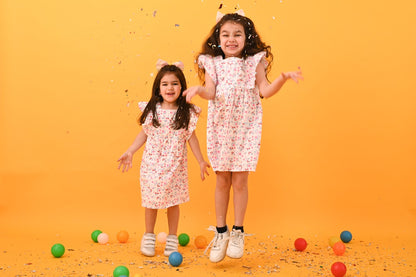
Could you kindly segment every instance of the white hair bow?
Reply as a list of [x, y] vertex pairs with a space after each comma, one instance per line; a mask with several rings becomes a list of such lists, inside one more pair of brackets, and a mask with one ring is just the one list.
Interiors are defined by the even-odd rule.
[[[216, 22], [219, 22], [225, 14], [224, 14], [219, 11], [217, 11], [216, 20]], [[243, 10], [241, 9], [238, 10], [234, 12], [237, 14], [243, 16], [245, 16], [245, 14]]]
[[[157, 64], [156, 62], [156, 66], [157, 70], [159, 70], [163, 67], [167, 65], [169, 65], [168, 62], [165, 61], [161, 59], [158, 59]], [[184, 64], [180, 61], [176, 61], [178, 62], [174, 62], [173, 65], [177, 66], [179, 68], [183, 71], [184, 69]]]

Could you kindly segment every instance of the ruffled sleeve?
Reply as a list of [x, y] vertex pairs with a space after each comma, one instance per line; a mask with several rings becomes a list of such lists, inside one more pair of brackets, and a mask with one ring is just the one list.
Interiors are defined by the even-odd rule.
[[[147, 115], [145, 122], [142, 124], [142, 128], [146, 135], [150, 135], [154, 129], [153, 125], [152, 124], [152, 120], [153, 116], [151, 112]], [[149, 102], [139, 102], [138, 105], [140, 110], [143, 112], [146, 107], [148, 103]]]
[[196, 128], [197, 123], [199, 116], [201, 112], [201, 109], [197, 106], [194, 105], [195, 111], [192, 111], [191, 109], [191, 115], [188, 127], [188, 130], [186, 130], [186, 140], [189, 140], [192, 134]]
[[258, 66], [260, 62], [263, 63], [264, 67], [267, 67], [268, 63], [265, 57], [267, 52], [263, 51], [251, 56], [249, 56], [246, 60], [246, 64], [248, 67], [248, 73], [250, 89], [255, 87], [257, 66]]
[[214, 59], [212, 56], [208, 55], [200, 55], [198, 58], [198, 66], [201, 68], [205, 69], [205, 74], [208, 74], [211, 78], [216, 86], [217, 82], [217, 76], [215, 66]]
[[149, 102], [138, 102], [139, 109], [143, 112], [148, 103]]

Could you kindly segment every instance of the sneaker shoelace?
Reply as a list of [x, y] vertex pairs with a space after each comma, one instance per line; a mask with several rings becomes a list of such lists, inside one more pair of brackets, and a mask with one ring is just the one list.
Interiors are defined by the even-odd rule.
[[[210, 248], [217, 248], [217, 243], [219, 239], [224, 240], [223, 235], [223, 233], [218, 233], [215, 226], [209, 226], [209, 228], [207, 230], [216, 232], [214, 237], [208, 245], [204, 252], [205, 255], [208, 250]], [[228, 238], [225, 238], [225, 240], [229, 240], [229, 236]]]
[[230, 234], [230, 243], [235, 246], [239, 246], [242, 242], [246, 236], [252, 236], [255, 234], [248, 234], [240, 232], [237, 232], [233, 230], [232, 233], [236, 234], [234, 236]]

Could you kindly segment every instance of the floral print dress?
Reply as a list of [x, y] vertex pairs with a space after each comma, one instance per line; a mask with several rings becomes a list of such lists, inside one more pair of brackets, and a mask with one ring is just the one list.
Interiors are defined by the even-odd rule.
[[262, 126], [262, 107], [258, 89], [256, 86], [256, 69], [260, 61], [266, 65], [265, 52], [261, 52], [245, 59], [234, 57], [224, 59], [220, 56], [213, 57], [208, 55], [203, 55], [199, 56], [198, 61], [199, 66], [205, 69], [205, 73], [211, 77], [216, 86], [216, 94], [214, 100], [209, 100], [208, 109], [207, 134], [207, 153], [212, 167], [214, 171], [230, 171], [234, 172], [247, 171], [255, 171], [258, 161], [260, 146]]
[[[161, 209], [173, 206], [189, 201], [187, 161], [187, 148], [186, 144], [196, 127], [198, 116], [200, 109], [194, 105], [196, 113], [191, 111], [191, 115], [188, 130], [183, 129], [175, 130], [171, 127], [177, 110], [162, 109], [160, 104], [157, 104], [156, 111], [160, 126], [156, 128], [152, 124], [152, 113], [149, 113], [145, 121], [141, 126], [147, 136], [146, 142], [142, 158], [140, 172], [140, 180], [142, 204], [143, 207], [154, 209]], [[146, 108], [147, 102], [139, 102], [139, 107], [142, 112]]]

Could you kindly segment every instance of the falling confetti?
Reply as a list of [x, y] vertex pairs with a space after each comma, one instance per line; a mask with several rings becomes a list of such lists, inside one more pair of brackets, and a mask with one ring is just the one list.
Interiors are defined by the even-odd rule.
[[180, 25], [179, 24], [175, 24], [175, 27], [179, 27]]
[[153, 17], [155, 17], [157, 12], [156, 10], [154, 11], [153, 12]]
[[221, 3], [218, 9], [221, 9], [223, 6], [223, 4]]

